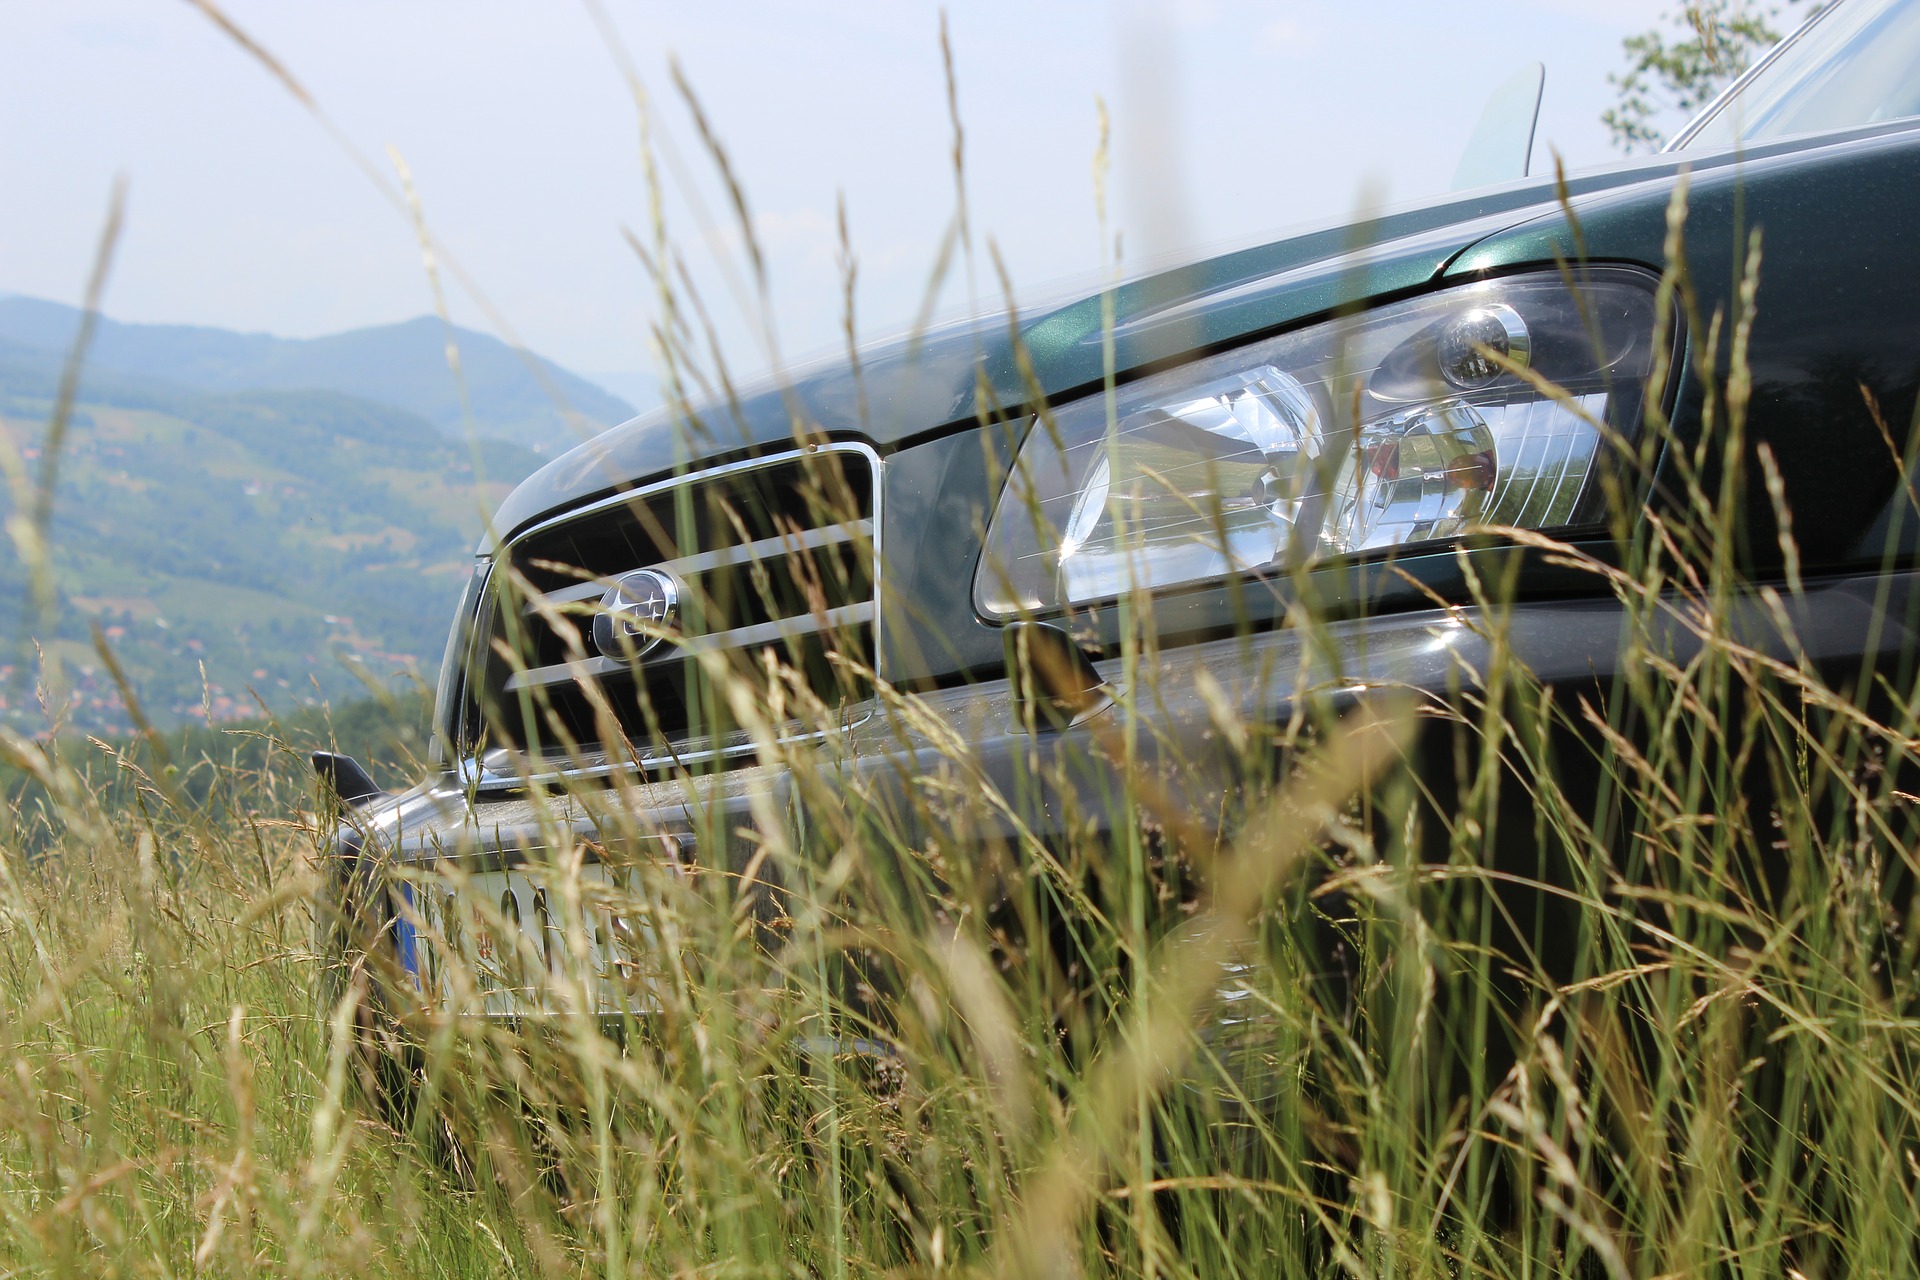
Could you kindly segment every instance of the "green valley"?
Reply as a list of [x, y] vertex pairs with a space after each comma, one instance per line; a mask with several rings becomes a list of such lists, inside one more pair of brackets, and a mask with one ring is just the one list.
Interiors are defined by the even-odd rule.
[[[431, 684], [448, 624], [488, 510], [543, 459], [529, 448], [500, 439], [456, 440], [417, 413], [331, 389], [211, 391], [90, 365], [57, 464], [50, 535], [55, 604], [50, 617], [35, 602], [28, 568], [13, 545], [0, 555], [0, 721], [25, 732], [125, 733], [133, 723], [94, 640], [95, 628], [120, 663], [146, 713], [160, 726], [235, 719], [365, 696], [371, 688]], [[24, 489], [42, 476], [44, 440], [62, 366], [59, 356], [17, 345], [0, 343], [0, 454], [9, 454], [14, 484], [0, 491], [0, 521], [13, 517]], [[41, 691], [36, 644], [64, 675], [63, 690]]]

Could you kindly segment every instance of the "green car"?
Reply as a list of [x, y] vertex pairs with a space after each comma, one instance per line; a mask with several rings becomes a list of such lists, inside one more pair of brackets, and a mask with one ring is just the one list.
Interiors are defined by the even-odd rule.
[[[1909, 477], [1920, 343], [1920, 2], [1844, 0], [1802, 27], [1658, 154], [1565, 176], [1514, 180], [1138, 277], [1060, 304], [966, 321], [702, 402], [692, 395], [579, 446], [523, 483], [497, 512], [452, 627], [437, 700], [438, 771], [407, 792], [383, 794], [350, 759], [315, 759], [344, 811], [329, 874], [332, 954], [375, 971], [385, 1016], [425, 1007], [514, 1022], [557, 1012], [559, 996], [524, 973], [529, 957], [558, 966], [574, 928], [598, 983], [589, 997], [609, 1024], [646, 1015], [656, 926], [617, 901], [633, 865], [712, 871], [766, 887], [757, 927], [779, 938], [782, 849], [856, 811], [901, 851], [941, 841], [1032, 852], [1135, 817], [1104, 798], [1151, 780], [1154, 831], [1231, 832], [1249, 804], [1247, 774], [1221, 763], [1236, 727], [1329, 726], [1386, 690], [1425, 701], [1412, 746], [1435, 812], [1458, 809], [1451, 722], [1485, 700], [1494, 645], [1562, 706], [1599, 705], [1626, 680], [1624, 636], [1658, 634], [1680, 667], [1704, 645], [1698, 613], [1639, 609], [1610, 586], [1642, 545], [1680, 544], [1704, 505], [1742, 513], [1725, 555], [1750, 590], [1712, 600], [1714, 637], [1870, 697], [1911, 694], [1920, 610], [1920, 519]], [[1487, 867], [1534, 867], [1538, 837], [1526, 788], [1511, 786]], [[1573, 965], [1576, 928], [1512, 921], [1549, 971]], [[1604, 804], [1602, 756], [1567, 746], [1561, 788]], [[884, 1012], [837, 1043], [886, 1053]]]

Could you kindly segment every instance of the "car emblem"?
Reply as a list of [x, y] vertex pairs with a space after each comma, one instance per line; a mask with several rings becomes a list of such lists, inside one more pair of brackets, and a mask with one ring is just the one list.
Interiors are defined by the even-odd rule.
[[593, 640], [600, 653], [610, 658], [626, 660], [643, 656], [662, 644], [666, 638], [660, 631], [671, 626], [676, 619], [678, 590], [675, 581], [667, 574], [651, 569], [641, 569], [622, 575], [602, 597], [599, 611], [593, 619]]

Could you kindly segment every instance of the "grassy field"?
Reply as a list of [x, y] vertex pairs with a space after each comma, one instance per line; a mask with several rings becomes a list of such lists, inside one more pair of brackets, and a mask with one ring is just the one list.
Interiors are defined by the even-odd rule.
[[[1123, 817], [1113, 837], [1044, 844], [978, 834], [1009, 798], [966, 791], [966, 748], [954, 744], [948, 788], [928, 787], [949, 837], [908, 847], [855, 802], [805, 834], [770, 826], [763, 879], [786, 886], [778, 921], [756, 927], [742, 880], [631, 859], [624, 889], [591, 884], [557, 825], [549, 883], [563, 922], [604, 910], [648, 923], [639, 949], [661, 980], [619, 1049], [584, 1014], [518, 1030], [425, 1006], [401, 1012], [414, 1045], [413, 1105], [399, 1107], [363, 1049], [367, 984], [326, 985], [315, 949], [316, 857], [324, 843], [297, 760], [282, 754], [186, 769], [7, 741], [9, 763], [37, 774], [43, 799], [0, 825], [0, 1256], [9, 1274], [848, 1275], [915, 1273], [1234, 1275], [1898, 1274], [1914, 1269], [1916, 1158], [1911, 796], [1895, 782], [1913, 727], [1873, 725], [1794, 664], [1765, 664], [1703, 627], [1699, 657], [1675, 668], [1651, 640], [1611, 708], [1558, 707], [1515, 669], [1494, 669], [1464, 716], [1402, 705], [1316, 733], [1234, 723], [1245, 788], [1217, 843], [1166, 811], [1153, 781], [1099, 801]], [[1495, 884], [1476, 852], [1515, 811], [1492, 791], [1529, 784], [1541, 882]], [[1417, 715], [1459, 744], [1463, 791], [1444, 811], [1423, 803], [1400, 766]], [[1596, 813], [1557, 791], [1545, 747], [1593, 742], [1613, 788]], [[551, 991], [576, 1011], [589, 978], [585, 931], [574, 923]], [[897, 1057], [808, 1050], [820, 1036], [885, 1036]], [[1502, 931], [1498, 909], [1541, 913], [1533, 934]], [[1591, 734], [1553, 738], [1544, 727], [1592, 713]], [[142, 770], [103, 804], [102, 770]], [[1610, 743], [1600, 724], [1661, 727]], [[1550, 919], [1578, 935], [1556, 962]], [[1628, 604], [1654, 606], [1638, 583], [1615, 581]], [[480, 979], [455, 979], [471, 1012]]]
[[[846, 785], [835, 749], [776, 743], [768, 725], [793, 714], [715, 666], [712, 692], [762, 737], [761, 763], [792, 770], [802, 802], [730, 829], [688, 784], [700, 850], [743, 847], [745, 861], [665, 857], [657, 833], [589, 788], [529, 798], [558, 945], [465, 964], [455, 926], [504, 928], [498, 904], [461, 866], [375, 865], [370, 889], [451, 903], [440, 915], [409, 914], [446, 964], [445, 998], [422, 997], [326, 891], [335, 814], [317, 810], [300, 754], [324, 725], [109, 744], [34, 740], [0, 727], [0, 762], [15, 775], [0, 821], [0, 1274], [524, 1276], [1456, 1276], [1893, 1275], [1920, 1270], [1920, 1131], [1914, 659], [1867, 671], [1819, 669], [1794, 639], [1799, 581], [1746, 582], [1737, 568], [1746, 384], [1743, 316], [1689, 316], [1688, 333], [1730, 335], [1727, 374], [1706, 380], [1710, 427], [1671, 456], [1681, 501], [1662, 522], [1620, 503], [1613, 562], [1515, 531], [1488, 539], [1562, 561], [1623, 610], [1621, 677], [1575, 690], [1542, 688], [1508, 646], [1503, 579], [1485, 574], [1445, 623], [1473, 632], [1479, 657], [1449, 700], [1382, 685], [1356, 701], [1335, 671], [1303, 670], [1299, 716], [1279, 724], [1245, 718], [1218, 688], [1209, 752], [1164, 772], [1137, 768], [1169, 657], [1142, 622], [1126, 636], [1120, 700], [1096, 736], [1110, 770], [1036, 750], [1010, 793], [984, 781], [966, 735], [910, 691], [878, 688], [898, 724], [941, 745], [901, 798]], [[558, 1012], [536, 1024], [475, 1017], [503, 980]], [[1069, 816], [1045, 838], [1021, 819], [1037, 792]], [[15, 525], [23, 580], [50, 572], [45, 546]], [[1330, 623], [1306, 603], [1291, 621], [1308, 642]], [[609, 944], [627, 958], [627, 979], [596, 964]], [[621, 1002], [613, 1026], [594, 1015], [600, 990]], [[1656, 416], [1641, 461], [1670, 443]], [[1679, 270], [1662, 296], [1688, 302]]]
[[[1506, 648], [1497, 586], [1455, 621], [1483, 634], [1487, 658], [1451, 703], [1377, 692], [1357, 711], [1315, 710], [1282, 726], [1239, 720], [1222, 692], [1215, 757], [1189, 762], [1227, 796], [1207, 821], [1126, 760], [1155, 725], [1155, 637], [1131, 637], [1125, 695], [1100, 746], [1120, 763], [1118, 791], [1090, 793], [1078, 762], [1036, 756], [1022, 784], [1062, 795], [1086, 820], [1045, 841], [1008, 819], [1021, 803], [982, 784], [959, 735], [911, 794], [912, 822], [839, 786], [829, 750], [764, 749], [800, 776], [807, 822], [761, 813], [750, 867], [672, 862], [616, 809], [591, 850], [618, 874], [594, 879], [568, 814], [592, 794], [549, 798], [544, 879], [565, 944], [555, 961], [504, 953], [492, 968], [564, 1012], [536, 1027], [477, 1019], [488, 975], [455, 967], [445, 1002], [411, 998], [390, 968], [331, 969], [314, 943], [340, 924], [318, 892], [330, 823], [314, 813], [298, 755], [261, 737], [77, 747], [6, 738], [6, 762], [35, 783], [0, 819], [0, 1261], [11, 1274], [766, 1275], [991, 1274], [1596, 1276], [1905, 1274], [1914, 1270], [1920, 1123], [1915, 1111], [1913, 671], [1856, 672], [1841, 691], [1790, 645], [1770, 655], [1724, 625], [1743, 600], [1788, 624], [1797, 588], [1742, 583], [1726, 550], [1736, 504], [1695, 484], [1686, 509], [1653, 537], [1623, 529], [1624, 568], [1546, 544], [1626, 609], [1623, 678], [1573, 697], [1540, 688]], [[616, 1037], [591, 1015], [593, 922], [620, 918], [640, 972]], [[500, 921], [458, 866], [381, 874], [460, 901], [450, 918]], [[940, 734], [922, 699], [882, 688], [898, 716]], [[1719, 418], [1738, 458], [1739, 400]], [[1530, 867], [1490, 861], [1519, 837]]]

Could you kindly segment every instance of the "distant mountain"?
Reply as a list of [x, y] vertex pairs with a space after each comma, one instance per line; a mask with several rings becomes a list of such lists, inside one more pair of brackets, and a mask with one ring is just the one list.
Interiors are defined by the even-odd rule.
[[[409, 670], [430, 685], [484, 518], [509, 487], [541, 464], [534, 452], [505, 441], [452, 440], [421, 415], [333, 390], [209, 391], [116, 369], [88, 368], [59, 465], [50, 538], [59, 604], [56, 624], [43, 625], [11, 539], [0, 537], [0, 721], [30, 731], [47, 727], [35, 696], [34, 644], [59, 656], [69, 678], [68, 727], [107, 734], [126, 732], [130, 717], [91, 641], [91, 626], [99, 626], [150, 716], [161, 725], [244, 717], [260, 699], [276, 711], [326, 698], [338, 703]], [[63, 358], [38, 347], [0, 341], [0, 435], [35, 477]], [[14, 512], [9, 486], [0, 482], [0, 528]], [[207, 333], [154, 327], [161, 336]]]
[[[90, 351], [88, 369], [165, 381], [202, 392], [328, 391], [399, 409], [431, 424], [443, 435], [464, 440], [468, 430], [459, 388], [446, 363], [447, 330], [436, 317], [423, 318], [305, 340], [195, 326], [134, 324], [101, 319]], [[476, 331], [454, 329], [475, 434], [551, 453], [634, 415], [631, 404], [543, 358]], [[61, 304], [19, 296], [0, 296], [0, 343], [45, 355], [64, 356], [81, 320], [81, 311]]]

